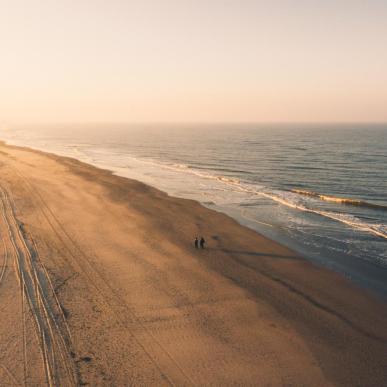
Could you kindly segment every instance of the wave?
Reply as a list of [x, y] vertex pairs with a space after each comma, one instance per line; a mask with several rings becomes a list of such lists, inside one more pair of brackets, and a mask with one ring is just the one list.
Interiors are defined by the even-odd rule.
[[[342, 223], [357, 230], [373, 234], [373, 235], [387, 239], [387, 227], [383, 224], [367, 223], [349, 214], [330, 212], [307, 207], [307, 206], [289, 198], [284, 197], [289, 191], [284, 191], [278, 194], [271, 192], [264, 187], [253, 187], [236, 179], [226, 177], [197, 171], [186, 166], [176, 168], [176, 164], [173, 166], [180, 171], [184, 171], [202, 178], [216, 180], [236, 189], [247, 193], [267, 198], [283, 205], [305, 212], [313, 213]], [[318, 197], [322, 196], [338, 202], [349, 204], [366, 206], [371, 208], [386, 209], [386, 207], [370, 203], [351, 199], [336, 198], [332, 196], [318, 194], [313, 192], [294, 189], [289, 192], [296, 194], [303, 194], [307, 196]]]
[[326, 195], [311, 191], [296, 189], [292, 189], [291, 191], [298, 194], [307, 196], [314, 197], [321, 199], [321, 200], [349, 205], [371, 208], [387, 211], [387, 206], [381, 205], [376, 204], [357, 199], [345, 198], [328, 195]]
[[387, 239], [387, 227], [383, 224], [377, 224], [367, 223], [349, 214], [337, 213], [309, 208], [303, 205], [292, 202], [278, 196], [272, 194], [262, 193], [261, 195], [271, 199], [289, 207], [300, 210], [306, 212], [312, 213], [329, 218], [336, 221], [340, 222], [346, 225], [364, 232], [370, 233], [377, 236]]
[[[172, 170], [191, 174], [201, 178], [215, 180], [239, 191], [267, 198], [285, 206], [305, 212], [313, 213], [342, 223], [355, 229], [365, 232], [387, 239], [387, 227], [383, 224], [375, 224], [365, 222], [349, 214], [330, 212], [307, 207], [306, 205], [297, 202], [296, 198], [288, 198], [284, 197], [289, 191], [282, 191], [277, 194], [263, 186], [253, 185], [244, 183], [237, 179], [204, 172], [196, 170], [185, 164], [170, 164], [152, 160], [147, 160], [146, 162]], [[370, 207], [377, 208], [384, 207], [365, 202], [348, 199], [330, 197], [325, 194], [320, 196], [331, 198], [343, 202], [343, 200], [351, 201], [355, 203], [359, 202], [364, 203]], [[308, 191], [294, 189], [290, 191], [295, 195], [303, 194], [307, 196], [319, 197], [320, 194]], [[139, 161], [144, 160], [133, 158]]]
[[[148, 160], [146, 161], [148, 164], [152, 164], [156, 166], [160, 166], [167, 169], [172, 170], [179, 172], [189, 173], [190, 174], [203, 178], [215, 180], [226, 183], [240, 184], [240, 180], [235, 178], [217, 175], [200, 171], [198, 168], [193, 168], [188, 165], [184, 164], [174, 163], [173, 164], [165, 163], [153, 160]], [[144, 161], [133, 157], [131, 158], [140, 161]]]
[[332, 211], [325, 211], [311, 208], [283, 196], [287, 192], [285, 191], [279, 194], [276, 194], [272, 192], [262, 191], [252, 188], [248, 185], [232, 179], [226, 179], [222, 177], [211, 175], [206, 175], [200, 174], [200, 176], [220, 181], [236, 188], [240, 191], [267, 198], [285, 206], [305, 212], [311, 213], [331, 219], [363, 232], [369, 233], [382, 238], [387, 239], [387, 227], [383, 224], [367, 223], [352, 215], [348, 214], [331, 212]]
[[264, 197], [274, 201], [285, 206], [305, 212], [311, 213], [331, 219], [342, 223], [355, 229], [365, 232], [373, 234], [373, 235], [387, 239], [387, 225], [381, 224], [367, 223], [350, 214], [338, 213], [330, 212], [307, 207], [303, 204], [301, 204], [283, 196], [287, 192], [283, 191], [282, 195], [273, 193], [256, 191], [252, 189], [241, 187], [239, 189], [249, 193]]
[[[386, 225], [369, 223], [363, 221], [351, 215], [347, 214], [324, 211], [308, 207], [297, 200], [297, 196], [293, 197], [285, 197], [289, 194], [309, 196], [323, 200], [346, 204], [378, 209], [387, 210], [387, 206], [378, 205], [364, 201], [347, 198], [343, 198], [320, 194], [315, 192], [297, 189], [289, 191], [274, 192], [266, 187], [244, 183], [237, 179], [198, 170], [186, 164], [176, 163], [164, 163], [157, 160], [140, 158], [125, 155], [125, 158], [143, 164], [149, 164], [159, 168], [165, 168], [177, 172], [190, 174], [202, 178], [214, 180], [223, 184], [232, 189], [250, 194], [267, 198], [285, 206], [302, 211], [316, 214], [342, 223], [355, 229], [365, 232], [387, 239], [387, 229]], [[73, 151], [70, 155], [68, 151], [71, 146], [65, 150], [49, 149], [45, 146], [27, 145], [32, 148], [44, 151], [52, 151], [56, 153], [78, 158], [82, 160], [98, 166], [99, 162], [103, 161], [99, 158], [91, 158], [89, 152], [84, 151], [89, 148], [89, 144], [81, 143], [72, 143]], [[17, 144], [16, 140], [5, 139], [8, 144], [16, 141], [16, 145], [27, 146], [24, 144]]]

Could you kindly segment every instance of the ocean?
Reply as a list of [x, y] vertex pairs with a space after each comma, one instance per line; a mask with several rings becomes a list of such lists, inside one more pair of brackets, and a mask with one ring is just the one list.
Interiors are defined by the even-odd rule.
[[314, 262], [338, 272], [387, 299], [387, 124], [348, 124], [344, 125], [288, 124], [210, 124], [146, 124], [137, 125], [99, 124], [95, 125], [71, 125], [31, 126], [0, 128], [0, 138], [11, 144], [25, 146], [75, 158], [112, 171], [118, 175], [136, 179], [158, 188], [174, 196], [197, 200], [207, 207], [226, 213], [241, 223], [276, 241], [288, 246]]

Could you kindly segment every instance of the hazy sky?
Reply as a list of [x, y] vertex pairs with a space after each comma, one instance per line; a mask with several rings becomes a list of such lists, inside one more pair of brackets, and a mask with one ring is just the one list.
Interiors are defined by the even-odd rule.
[[213, 0], [0, 0], [0, 123], [51, 122], [202, 121], [387, 121], [387, 0], [348, 1], [332, 0], [289, 1]]

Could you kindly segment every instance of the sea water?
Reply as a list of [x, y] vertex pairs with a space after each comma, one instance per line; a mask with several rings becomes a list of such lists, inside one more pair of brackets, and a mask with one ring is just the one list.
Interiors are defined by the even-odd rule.
[[116, 174], [145, 182], [175, 196], [197, 200], [207, 207], [223, 212], [268, 237], [292, 248], [317, 263], [342, 273], [356, 282], [375, 291], [385, 299], [387, 295], [387, 125], [363, 124], [334, 125], [212, 124], [160, 124], [134, 125], [101, 124], [97, 125], [64, 125], [9, 127], [0, 129], [0, 138], [12, 144], [26, 146], [76, 158], [94, 165], [112, 170]]

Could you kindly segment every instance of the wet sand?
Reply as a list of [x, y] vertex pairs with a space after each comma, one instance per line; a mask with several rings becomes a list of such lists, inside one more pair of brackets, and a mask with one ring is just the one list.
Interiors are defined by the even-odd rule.
[[[115, 176], [108, 172], [71, 159], [22, 148], [7, 146], [0, 143], [0, 385], [47, 385], [74, 386], [178, 385], [337, 386], [381, 386], [387, 384], [387, 309], [384, 303], [338, 274], [313, 265], [290, 250], [242, 226], [227, 216], [205, 208], [194, 201], [178, 199], [136, 181]], [[206, 250], [195, 250], [192, 239], [197, 235], [207, 239]]]

